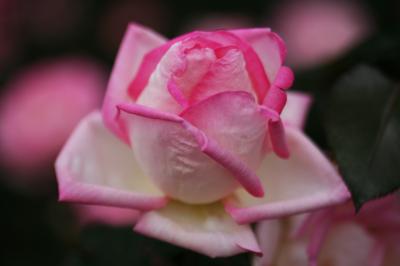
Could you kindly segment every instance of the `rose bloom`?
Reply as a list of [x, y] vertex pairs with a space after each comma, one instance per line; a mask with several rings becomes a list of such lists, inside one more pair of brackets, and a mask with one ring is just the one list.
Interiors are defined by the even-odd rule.
[[112, 72], [101, 113], [96, 111], [83, 119], [64, 147], [56, 162], [60, 200], [129, 208], [142, 211], [135, 226], [136, 231], [213, 257], [233, 255], [244, 251], [261, 252], [249, 223], [260, 220], [308, 211], [343, 202], [349, 198], [349, 193], [335, 168], [302, 132], [301, 128], [310, 100], [308, 96], [301, 94], [290, 94], [287, 107], [281, 116], [287, 98], [285, 90], [292, 85], [293, 74], [283, 63], [286, 52], [283, 41], [276, 34], [265, 28], [206, 32], [196, 31], [168, 41], [150, 30], [131, 23], [125, 35]]
[[400, 199], [397, 194], [383, 198], [369, 202], [363, 206], [360, 212], [356, 214], [353, 205], [349, 203], [329, 208], [305, 215], [295, 216], [288, 221], [271, 220], [260, 223], [257, 227], [257, 231], [260, 242], [261, 248], [265, 255], [261, 258], [255, 258], [253, 266], [267, 266], [271, 265], [278, 266], [301, 265], [340, 266], [357, 266], [361, 265], [372, 266], [395, 266], [399, 264], [400, 258]]
[[366, 38], [371, 33], [372, 29], [371, 20], [362, 5], [358, 5], [355, 1], [308, 0], [298, 1], [289, 0], [284, 4], [279, 5], [278, 9], [274, 11], [274, 17], [272, 23], [277, 31], [285, 38], [289, 51], [288, 56], [288, 60], [291, 66], [298, 68], [308, 68], [328, 62], [343, 54]]

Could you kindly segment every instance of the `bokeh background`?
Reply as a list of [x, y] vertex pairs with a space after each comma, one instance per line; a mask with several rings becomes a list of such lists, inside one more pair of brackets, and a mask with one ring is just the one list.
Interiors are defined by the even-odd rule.
[[0, 0], [0, 229], [2, 247], [0, 251], [0, 265], [189, 265], [251, 265], [249, 255], [242, 255], [227, 259], [212, 260], [188, 251], [138, 235], [132, 231], [132, 225], [138, 215], [135, 211], [61, 203], [57, 202], [57, 187], [53, 165], [57, 153], [80, 118], [100, 106], [114, 58], [128, 22], [133, 21], [147, 26], [170, 38], [195, 29], [206, 29], [256, 27], [270, 27], [286, 40], [288, 51], [287, 64], [295, 70], [296, 81], [293, 89], [312, 93], [316, 101], [307, 123], [307, 133], [329, 154], [319, 108], [323, 103], [323, 96], [338, 76], [357, 64], [368, 64], [378, 68], [389, 78], [398, 81], [400, 70], [400, 1], [301, 0], [248, 0], [244, 1], [208, 0], [197, 1], [127, 0], [121, 1], [89, 0]]

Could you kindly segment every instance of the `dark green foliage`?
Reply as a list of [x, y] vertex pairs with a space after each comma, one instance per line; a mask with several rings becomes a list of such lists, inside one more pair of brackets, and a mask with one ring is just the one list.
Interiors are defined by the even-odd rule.
[[361, 66], [342, 77], [332, 90], [328, 102], [325, 123], [328, 140], [338, 163], [341, 172], [352, 194], [354, 202], [358, 208], [367, 201], [391, 192], [400, 187], [400, 89], [388, 80], [378, 71], [366, 66]]

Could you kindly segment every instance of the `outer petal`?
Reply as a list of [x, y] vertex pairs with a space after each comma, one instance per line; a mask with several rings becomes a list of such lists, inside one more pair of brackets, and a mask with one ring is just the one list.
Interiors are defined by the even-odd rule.
[[[225, 197], [233, 191], [237, 185], [236, 180], [244, 186], [253, 195], [259, 196], [263, 194], [259, 179], [251, 169], [239, 158], [228, 150], [223, 149], [216, 141], [207, 137], [205, 133], [192, 125], [181, 117], [136, 104], [118, 106], [121, 110], [121, 119], [125, 122], [130, 133], [131, 141], [134, 146], [134, 150], [140, 164], [146, 172], [158, 185], [164, 191], [170, 196], [191, 203], [209, 203]], [[153, 164], [155, 159], [158, 164]]]
[[290, 158], [286, 160], [279, 159], [273, 154], [268, 155], [260, 168], [258, 172], [262, 180], [264, 188], [267, 192], [263, 198], [251, 198], [240, 190], [236, 195], [238, 200], [231, 199], [226, 201], [226, 209], [234, 218], [238, 223], [246, 223], [268, 218], [274, 218], [314, 210], [343, 202], [350, 198], [349, 192], [332, 164], [304, 134], [295, 128], [286, 127], [286, 131], [289, 148], [291, 152]]
[[112, 131], [125, 140], [127, 140], [124, 132], [120, 128], [115, 120], [116, 110], [117, 112], [116, 105], [120, 103], [132, 101], [128, 95], [128, 87], [130, 83], [135, 76], [142, 61], [144, 56], [152, 49], [163, 44], [166, 40], [156, 33], [144, 27], [134, 24], [130, 24], [127, 29], [115, 62], [107, 89], [107, 93], [104, 102], [102, 111], [105, 123]]
[[146, 213], [141, 217], [135, 227], [135, 231], [139, 232], [148, 236], [160, 239], [195, 251], [211, 257], [224, 257], [233, 255], [247, 251], [251, 251], [260, 254], [260, 250], [255, 237], [249, 225], [237, 225], [225, 212], [221, 204], [217, 203], [206, 205], [188, 205], [177, 202], [172, 202], [163, 209]]
[[296, 92], [287, 92], [287, 100], [286, 105], [283, 110], [281, 117], [284, 123], [285, 124], [302, 129], [304, 126], [308, 111], [312, 103], [312, 97], [306, 93]]
[[278, 35], [274, 33], [268, 28], [258, 28], [254, 29], [243, 29], [230, 31], [249, 43], [258, 55], [262, 63], [267, 74], [269, 80], [271, 84], [275, 81], [275, 78], [286, 56], [286, 50], [285, 45], [282, 40]]
[[[152, 73], [150, 75], [147, 80], [142, 82], [145, 86], [137, 98], [136, 103], [167, 112], [174, 113], [179, 113], [182, 108], [179, 101], [176, 100], [175, 93], [171, 93], [172, 91], [167, 89], [170, 81], [176, 71], [180, 71], [184, 68], [185, 62], [181, 50], [181, 42], [177, 42], [170, 47], [162, 57]], [[146, 58], [143, 63], [145, 63], [151, 59]], [[182, 91], [178, 87], [176, 91]]]
[[268, 266], [272, 264], [280, 246], [280, 242], [283, 236], [283, 230], [282, 221], [277, 219], [273, 220], [264, 221], [258, 224], [256, 228], [256, 234], [259, 241], [260, 246], [263, 256], [261, 257], [254, 257], [252, 266]]
[[148, 210], [163, 207], [167, 201], [160, 191], [144, 176], [136, 163], [132, 152], [130, 148], [113, 136], [104, 126], [99, 112], [94, 112], [83, 119], [72, 135], [60, 154], [56, 162], [56, 169], [59, 185], [60, 200], [65, 201], [71, 201], [83, 203], [133, 208], [144, 210]]

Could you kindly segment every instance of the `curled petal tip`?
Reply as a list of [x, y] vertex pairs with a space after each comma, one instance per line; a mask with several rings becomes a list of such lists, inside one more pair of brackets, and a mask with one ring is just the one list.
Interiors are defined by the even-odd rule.
[[290, 155], [290, 153], [287, 147], [284, 148], [286, 149], [276, 150], [275, 153], [282, 159], [289, 159]]
[[294, 78], [294, 74], [292, 70], [288, 67], [286, 66], [282, 66], [279, 70], [279, 71], [275, 80], [274, 85], [282, 89], [289, 89], [293, 84]]
[[258, 181], [252, 190], [249, 190], [249, 193], [255, 197], [262, 198], [264, 197], [265, 193], [262, 185], [260, 181], [258, 180], [256, 181]]
[[238, 247], [246, 251], [246, 252], [250, 252], [257, 256], [258, 257], [262, 257], [263, 255], [263, 253], [258, 245], [257, 246], [249, 247], [239, 244], [237, 244]]

